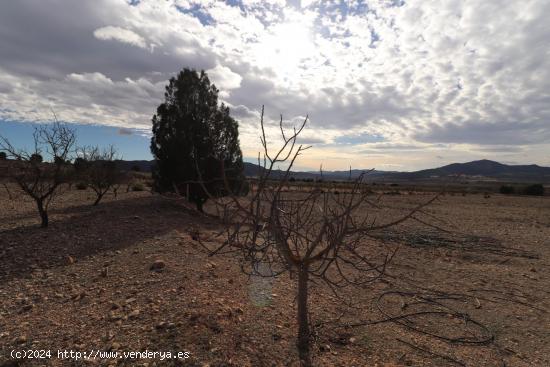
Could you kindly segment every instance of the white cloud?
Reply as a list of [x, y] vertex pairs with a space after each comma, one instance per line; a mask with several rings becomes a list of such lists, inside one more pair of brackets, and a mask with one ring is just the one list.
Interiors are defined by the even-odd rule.
[[[498, 154], [491, 146], [520, 146], [509, 160], [549, 163], [543, 153], [550, 140], [550, 28], [546, 25], [550, 10], [548, 0], [493, 2], [477, 0], [407, 1], [371, 0], [364, 2], [302, 1], [290, 6], [281, 0], [268, 1], [246, 0], [241, 7], [214, 0], [143, 0], [133, 6], [122, 0], [99, 0], [93, 3], [59, 0], [55, 5], [21, 0], [0, 5], [0, 57], [2, 61], [0, 80], [0, 117], [24, 120], [49, 119], [49, 104], [56, 103], [56, 111], [72, 121], [92, 122], [128, 127], [146, 127], [162, 96], [165, 82], [185, 66], [206, 70], [220, 90], [220, 96], [241, 118], [242, 148], [252, 154], [256, 146], [255, 139], [259, 109], [266, 104], [266, 119], [276, 120], [281, 112], [289, 120], [310, 113], [312, 133], [305, 138], [326, 142], [315, 149], [324, 159], [346, 166], [345, 159], [364, 159], [360, 143], [332, 150], [328, 146], [337, 136], [368, 132], [386, 139], [386, 143], [422, 146], [444, 144], [446, 152], [454, 150], [456, 156], [476, 147], [482, 152]], [[405, 157], [388, 155], [389, 149], [379, 148], [379, 156], [396, 161]], [[440, 153], [418, 154], [413, 157], [430, 160]], [[407, 156], [409, 164], [418, 165], [418, 159]], [[62, 16], [62, 8], [73, 16]]]
[[286, 0], [242, 0], [243, 5], [248, 6], [257, 6], [274, 5], [281, 6], [281, 7], [286, 5]]
[[93, 34], [97, 38], [101, 40], [115, 40], [120, 42], [129, 44], [143, 48], [146, 48], [146, 44], [145, 39], [134, 32], [130, 30], [118, 27], [112, 26], [108, 26], [96, 29]]
[[242, 77], [238, 74], [234, 72], [229, 68], [221, 65], [217, 65], [216, 67], [207, 71], [209, 78], [221, 91], [235, 89], [240, 87], [242, 81]]
[[73, 73], [60, 80], [27, 80], [20, 78], [16, 81], [14, 89], [8, 94], [0, 94], [0, 103], [5, 111], [0, 111], [2, 118], [11, 120], [45, 122], [51, 120], [52, 107], [63, 121], [109, 125], [129, 128], [148, 129], [150, 119], [156, 107], [161, 101], [165, 81], [153, 83], [146, 79], [142, 78], [135, 80], [128, 78], [121, 81], [114, 81], [98, 72], [81, 74]]

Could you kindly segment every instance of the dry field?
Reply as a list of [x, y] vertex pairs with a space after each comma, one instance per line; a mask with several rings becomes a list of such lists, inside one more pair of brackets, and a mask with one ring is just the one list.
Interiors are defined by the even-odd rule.
[[[143, 192], [120, 193], [116, 200], [110, 195], [97, 207], [91, 207], [92, 192], [72, 190], [61, 195], [51, 208], [49, 229], [40, 229], [34, 205], [19, 193], [11, 202], [3, 188], [0, 193], [0, 366], [85, 366], [89, 365], [164, 366], [296, 366], [294, 280], [286, 276], [271, 281], [245, 277], [233, 257], [206, 257], [195, 240], [197, 235], [206, 238], [217, 229], [214, 219], [193, 213], [177, 202]], [[320, 285], [312, 285], [311, 311], [314, 322], [325, 322], [315, 328], [314, 364], [320, 366], [550, 366], [550, 198], [446, 195], [429, 207], [424, 218], [447, 231], [436, 230], [418, 222], [410, 222], [364, 239], [373, 253], [400, 246], [384, 280], [361, 289], [344, 290], [344, 295], [351, 296], [360, 307], [346, 309]], [[152, 359], [100, 359], [84, 361], [57, 358], [57, 350], [90, 351], [188, 351], [191, 357], [185, 361]], [[386, 196], [383, 201], [390, 216], [429, 198], [428, 193]], [[51, 349], [52, 359], [14, 361], [9, 355], [12, 350]], [[159, 272], [149, 270], [156, 259], [166, 264]]]

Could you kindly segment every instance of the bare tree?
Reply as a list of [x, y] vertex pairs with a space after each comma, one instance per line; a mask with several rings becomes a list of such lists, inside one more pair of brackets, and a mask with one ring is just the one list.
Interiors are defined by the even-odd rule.
[[115, 161], [120, 158], [117, 155], [117, 150], [112, 145], [102, 150], [98, 146], [87, 147], [80, 147], [78, 150], [78, 164], [76, 170], [80, 179], [85, 181], [88, 185], [96, 193], [96, 198], [93, 204], [94, 206], [98, 205], [104, 196], [109, 190], [113, 189], [118, 182], [120, 174]]
[[10, 176], [10, 170], [12, 163], [12, 162], [7, 159], [7, 155], [4, 151], [0, 151], [0, 182], [6, 191], [8, 195], [8, 198], [12, 201], [13, 197], [10, 191], [7, 183], [9, 182]]
[[18, 184], [21, 189], [35, 201], [41, 220], [41, 227], [48, 227], [48, 209], [49, 205], [59, 190], [60, 186], [68, 180], [71, 167], [67, 163], [71, 158], [76, 138], [75, 131], [66, 126], [59, 123], [56, 118], [54, 124], [36, 127], [33, 134], [34, 149], [16, 149], [5, 136], [0, 136], [0, 147], [7, 155], [14, 160], [10, 169], [9, 177]]
[[[297, 345], [300, 358], [306, 366], [311, 366], [311, 329], [308, 308], [309, 287], [314, 278], [324, 283], [341, 300], [341, 289], [347, 286], [360, 286], [378, 279], [383, 275], [387, 264], [395, 254], [395, 250], [382, 254], [370, 254], [364, 240], [369, 232], [396, 225], [411, 218], [425, 206], [434, 201], [436, 197], [411, 209], [405, 214], [381, 223], [369, 215], [369, 208], [377, 208], [376, 202], [371, 201], [372, 194], [363, 182], [363, 174], [350, 183], [347, 190], [336, 195], [320, 183], [308, 192], [296, 193], [287, 191], [291, 170], [297, 158], [309, 147], [297, 144], [297, 138], [307, 124], [307, 116], [300, 126], [288, 134], [283, 126], [282, 117], [279, 126], [283, 144], [272, 154], [269, 149], [264, 126], [262, 109], [261, 121], [263, 156], [258, 155], [259, 173], [251, 194], [246, 199], [233, 194], [225, 199], [211, 198], [215, 204], [216, 213], [222, 220], [227, 240], [215, 248], [203, 243], [211, 254], [238, 253], [243, 271], [252, 276], [275, 277], [287, 272], [297, 275], [297, 310], [298, 332]], [[286, 165], [286, 169], [281, 177], [273, 177], [274, 168], [279, 165]], [[221, 176], [225, 179], [223, 159], [219, 159], [221, 163]], [[226, 190], [231, 190], [226, 180]]]

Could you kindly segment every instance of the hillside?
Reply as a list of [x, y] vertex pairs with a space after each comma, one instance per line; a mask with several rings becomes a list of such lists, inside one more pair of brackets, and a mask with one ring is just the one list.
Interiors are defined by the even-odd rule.
[[[476, 179], [495, 179], [504, 181], [527, 182], [550, 182], [550, 167], [543, 167], [535, 164], [529, 165], [508, 165], [485, 159], [463, 163], [455, 163], [440, 167], [410, 172], [383, 171], [367, 169], [351, 169], [351, 179], [355, 178], [363, 172], [367, 173], [365, 180], [370, 181], [376, 180], [385, 181], [398, 181], [405, 180], [409, 181], [454, 179], [458, 177]], [[126, 171], [135, 170], [136, 166], [140, 172], [150, 172], [155, 161], [139, 160], [117, 160], [117, 164], [120, 169]], [[323, 171], [322, 178], [330, 180], [345, 180], [350, 178], [350, 170], [342, 170], [340, 171]], [[298, 180], [309, 179], [319, 179], [322, 175], [317, 171], [292, 171], [291, 176]], [[244, 172], [246, 177], [255, 177], [262, 170], [257, 164], [244, 162]], [[272, 172], [272, 178], [278, 178], [283, 176], [284, 170], [277, 169]], [[0, 162], [0, 171], [3, 166]]]
[[489, 160], [479, 160], [465, 163], [454, 163], [442, 167], [417, 171], [408, 173], [397, 173], [391, 176], [397, 179], [415, 180], [436, 179], [442, 179], [456, 177], [466, 177], [489, 178], [510, 181], [529, 181], [550, 182], [550, 167], [543, 167], [536, 165], [508, 165]]
[[135, 170], [138, 168], [137, 170], [143, 172], [151, 172], [154, 162], [153, 160], [149, 161], [145, 160], [133, 160], [129, 161], [123, 160], [117, 160], [116, 163], [119, 169], [124, 171], [128, 171]]
[[[372, 170], [367, 169], [363, 170], [351, 170], [351, 178], [355, 178], [363, 172], [367, 172], [365, 179], [369, 181], [374, 180], [406, 180], [413, 181], [420, 180], [449, 179], [459, 177], [466, 178], [489, 179], [496, 179], [508, 181], [527, 182], [535, 181], [538, 182], [550, 182], [550, 167], [543, 167], [536, 165], [508, 165], [493, 161], [487, 160], [479, 160], [465, 163], [455, 163], [436, 168], [410, 172], [395, 172]], [[323, 178], [335, 180], [344, 180], [350, 178], [350, 170], [344, 171], [323, 171]], [[292, 172], [291, 176], [297, 179], [317, 179], [321, 177], [320, 172]], [[250, 163], [245, 163], [245, 175], [248, 177], [256, 176], [258, 171], [258, 166]], [[280, 177], [284, 172], [277, 170], [273, 172], [273, 177]]]

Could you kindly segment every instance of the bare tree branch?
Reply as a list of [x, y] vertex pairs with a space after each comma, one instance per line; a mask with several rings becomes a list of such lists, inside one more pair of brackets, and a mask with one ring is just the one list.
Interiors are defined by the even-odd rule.
[[52, 125], [36, 127], [33, 136], [34, 149], [30, 150], [15, 148], [6, 137], [0, 135], [0, 149], [6, 152], [8, 157], [12, 159], [9, 176], [23, 191], [35, 201], [41, 218], [41, 227], [48, 227], [48, 215], [47, 211], [50, 203], [56, 196], [62, 184], [68, 181], [71, 169], [70, 160], [71, 160], [76, 139], [75, 131], [57, 121], [57, 117], [54, 115], [55, 121]]
[[[241, 253], [243, 272], [257, 276], [277, 276], [286, 272], [297, 273], [297, 293], [299, 330], [297, 343], [301, 358], [307, 365], [311, 365], [310, 346], [310, 330], [308, 314], [308, 286], [316, 279], [320, 280], [341, 300], [340, 289], [350, 286], [360, 287], [383, 276], [387, 266], [397, 252], [397, 247], [384, 254], [371, 254], [367, 243], [369, 232], [397, 225], [411, 219], [418, 219], [414, 216], [437, 199], [437, 195], [411, 209], [406, 213], [384, 223], [376, 224], [376, 218], [368, 215], [371, 210], [382, 210], [370, 197], [372, 193], [363, 182], [365, 172], [352, 181], [347, 182], [345, 191], [336, 196], [328, 185], [321, 180], [312, 186], [308, 192], [293, 193], [288, 190], [291, 171], [298, 157], [310, 146], [297, 145], [297, 138], [308, 122], [308, 117], [289, 134], [284, 131], [282, 116], [278, 124], [282, 140], [281, 145], [272, 151], [268, 143], [264, 121], [264, 111], [263, 106], [260, 122], [263, 159], [258, 154], [259, 172], [248, 197], [243, 198], [232, 191], [227, 181], [222, 159], [220, 159], [220, 175], [229, 194], [228, 198], [217, 198], [209, 193], [217, 215], [225, 226], [226, 241], [214, 247], [203, 244], [209, 251], [211, 255], [223, 253]], [[281, 177], [273, 177], [276, 164], [286, 164]], [[261, 263], [261, 268], [269, 268], [267, 275], [258, 270]], [[202, 183], [206, 193], [206, 185]]]

